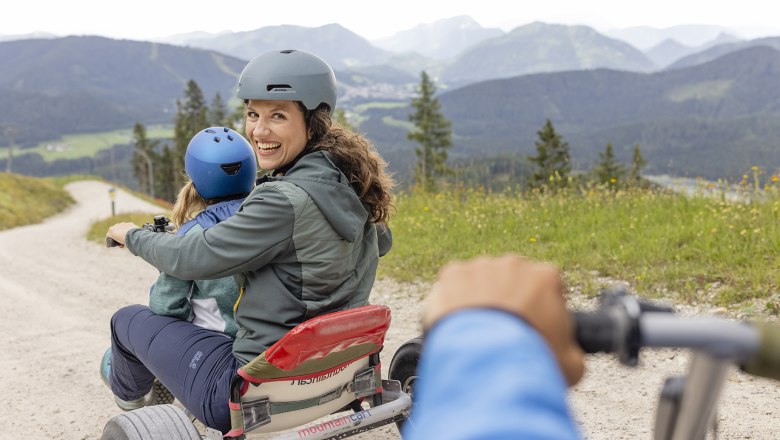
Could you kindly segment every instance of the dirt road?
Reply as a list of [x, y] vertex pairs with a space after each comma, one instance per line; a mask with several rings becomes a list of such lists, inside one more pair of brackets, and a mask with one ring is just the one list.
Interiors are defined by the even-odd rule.
[[[158, 276], [155, 269], [123, 249], [110, 249], [84, 240], [89, 224], [111, 214], [107, 184], [91, 181], [71, 183], [67, 188], [78, 202], [74, 207], [39, 224], [0, 232], [0, 297], [4, 303], [0, 311], [0, 395], [5, 407], [0, 413], [0, 439], [32, 438], [49, 439], [97, 439], [106, 421], [119, 412], [98, 375], [99, 359], [109, 343], [108, 323], [112, 313], [123, 305], [148, 301], [148, 286]], [[621, 367], [609, 356], [590, 357], [586, 378], [571, 394], [573, 411], [587, 437], [593, 439], [627, 439], [650, 438], [656, 396], [664, 376], [683, 372], [687, 356], [683, 353], [668, 351], [646, 354], [642, 368], [631, 370]], [[729, 377], [720, 411], [720, 439], [756, 439], [775, 440], [780, 438], [780, 388], [776, 383], [755, 379], [733, 372]], [[402, 285], [383, 279], [375, 287], [371, 302], [386, 304], [393, 310], [393, 321], [383, 356], [385, 369], [392, 355], [400, 343], [418, 334], [419, 300], [426, 286]], [[118, 190], [116, 201], [117, 211], [144, 211], [156, 214], [159, 209]], [[356, 438], [399, 438], [394, 428], [388, 427]]]

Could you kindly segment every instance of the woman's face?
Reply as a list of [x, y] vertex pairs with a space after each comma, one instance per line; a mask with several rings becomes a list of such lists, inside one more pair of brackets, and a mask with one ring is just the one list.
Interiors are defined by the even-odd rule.
[[255, 148], [260, 168], [267, 171], [278, 169], [289, 163], [301, 153], [310, 137], [304, 119], [304, 113], [295, 101], [286, 101], [249, 100], [246, 107], [246, 135]]

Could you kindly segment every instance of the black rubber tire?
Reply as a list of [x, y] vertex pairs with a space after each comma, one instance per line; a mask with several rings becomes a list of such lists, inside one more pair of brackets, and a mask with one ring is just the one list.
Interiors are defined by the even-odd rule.
[[201, 440], [201, 436], [193, 424], [179, 407], [167, 404], [146, 407], [114, 416], [105, 424], [100, 440]]
[[172, 394], [162, 383], [155, 379], [153, 385], [151, 392], [147, 396], [145, 406], [149, 406], [169, 404], [174, 404], [175, 398]]
[[[389, 369], [389, 378], [400, 382], [402, 391], [410, 395], [413, 404], [414, 400], [414, 384], [417, 378], [417, 368], [423, 343], [422, 337], [416, 337], [404, 343], [395, 353], [392, 359]], [[396, 422], [399, 432], [407, 420]]]

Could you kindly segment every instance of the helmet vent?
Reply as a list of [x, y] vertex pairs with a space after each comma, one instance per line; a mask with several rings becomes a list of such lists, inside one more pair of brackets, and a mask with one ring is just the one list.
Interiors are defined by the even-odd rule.
[[233, 136], [229, 135], [227, 135], [227, 139], [231, 141], [235, 140], [234, 139]]
[[284, 50], [280, 51], [280, 53], [285, 54], [289, 54], [295, 52], [295, 50], [289, 49], [288, 50]]
[[208, 133], [213, 134], [217, 132], [211, 129], [206, 129], [205, 132]]
[[242, 164], [242, 162], [233, 162], [235, 163], [231, 163], [221, 164], [220, 167], [225, 173], [232, 176], [232, 175], [236, 175], [240, 171]]
[[216, 136], [213, 138], [214, 142], [218, 143], [221, 142], [221, 138], [217, 136]]
[[282, 93], [294, 92], [294, 89], [288, 84], [268, 84], [266, 87], [267, 91], [272, 93], [276, 92], [277, 93], [281, 92]]

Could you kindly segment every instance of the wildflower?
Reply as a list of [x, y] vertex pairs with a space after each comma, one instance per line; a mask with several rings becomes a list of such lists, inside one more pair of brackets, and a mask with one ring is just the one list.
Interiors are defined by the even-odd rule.
[[529, 240], [532, 243], [536, 243], [537, 241], [538, 240], [534, 237], [530, 237]]

